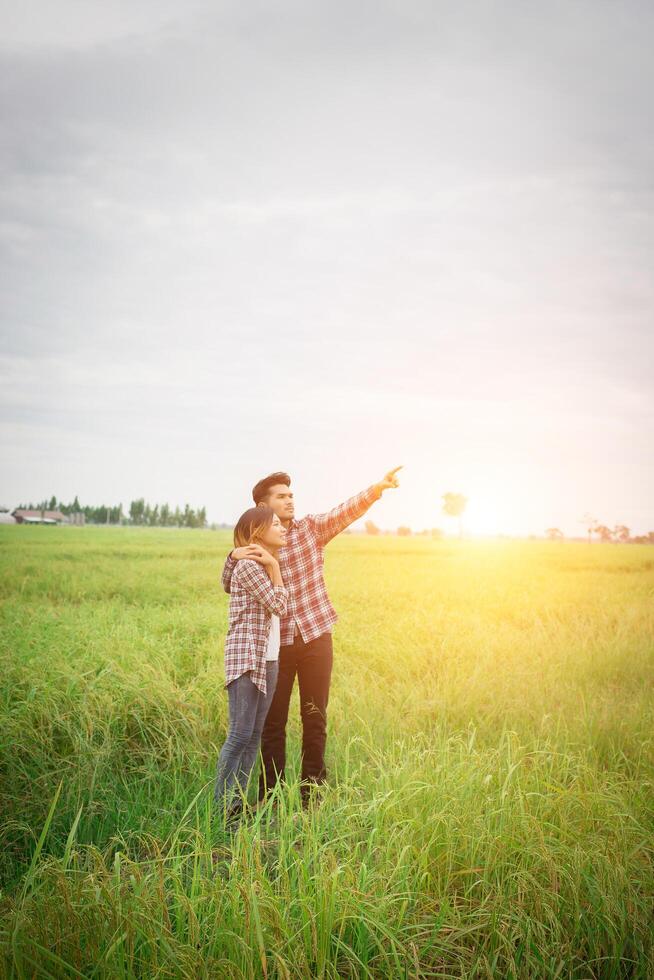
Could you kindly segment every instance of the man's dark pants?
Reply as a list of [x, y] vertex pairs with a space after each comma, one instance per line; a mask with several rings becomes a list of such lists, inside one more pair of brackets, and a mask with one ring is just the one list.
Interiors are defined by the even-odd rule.
[[303, 798], [307, 795], [310, 785], [325, 782], [326, 772], [324, 757], [327, 733], [327, 708], [333, 660], [332, 635], [328, 632], [305, 644], [298, 633], [291, 645], [281, 646], [277, 684], [264, 726], [261, 744], [263, 764], [259, 790], [260, 799], [284, 776], [286, 757], [286, 727], [292, 690], [296, 674], [298, 678], [303, 732], [301, 777]]

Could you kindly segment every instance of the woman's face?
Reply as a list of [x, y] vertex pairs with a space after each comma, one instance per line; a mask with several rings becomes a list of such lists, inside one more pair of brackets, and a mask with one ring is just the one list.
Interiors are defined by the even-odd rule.
[[284, 546], [286, 542], [286, 530], [278, 516], [274, 515], [271, 525], [264, 531], [260, 538], [260, 543], [266, 547], [275, 548], [279, 548]]

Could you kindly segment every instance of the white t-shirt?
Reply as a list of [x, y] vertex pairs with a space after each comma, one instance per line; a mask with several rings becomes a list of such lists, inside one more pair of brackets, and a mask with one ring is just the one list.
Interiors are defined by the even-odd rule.
[[280, 624], [279, 615], [271, 614], [271, 623], [266, 656], [266, 661], [275, 661], [279, 659], [280, 639]]

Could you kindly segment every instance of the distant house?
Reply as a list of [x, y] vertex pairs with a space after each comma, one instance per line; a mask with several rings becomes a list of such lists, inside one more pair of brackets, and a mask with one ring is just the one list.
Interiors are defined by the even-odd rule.
[[11, 513], [17, 523], [22, 524], [42, 524], [55, 525], [63, 523], [67, 520], [64, 514], [57, 510], [52, 511], [48, 510], [24, 509], [16, 509]]

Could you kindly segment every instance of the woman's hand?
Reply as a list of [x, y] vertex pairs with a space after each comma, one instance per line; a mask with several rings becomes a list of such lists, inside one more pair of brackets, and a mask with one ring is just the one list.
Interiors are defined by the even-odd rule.
[[264, 548], [257, 546], [250, 546], [257, 549], [257, 554], [253, 553], [248, 556], [256, 561], [264, 567], [274, 587], [284, 585], [278, 560]]
[[276, 558], [265, 549], [261, 547], [259, 555], [250, 555], [249, 557], [257, 561], [266, 568], [269, 573], [276, 567], [279, 568], [279, 564]]

